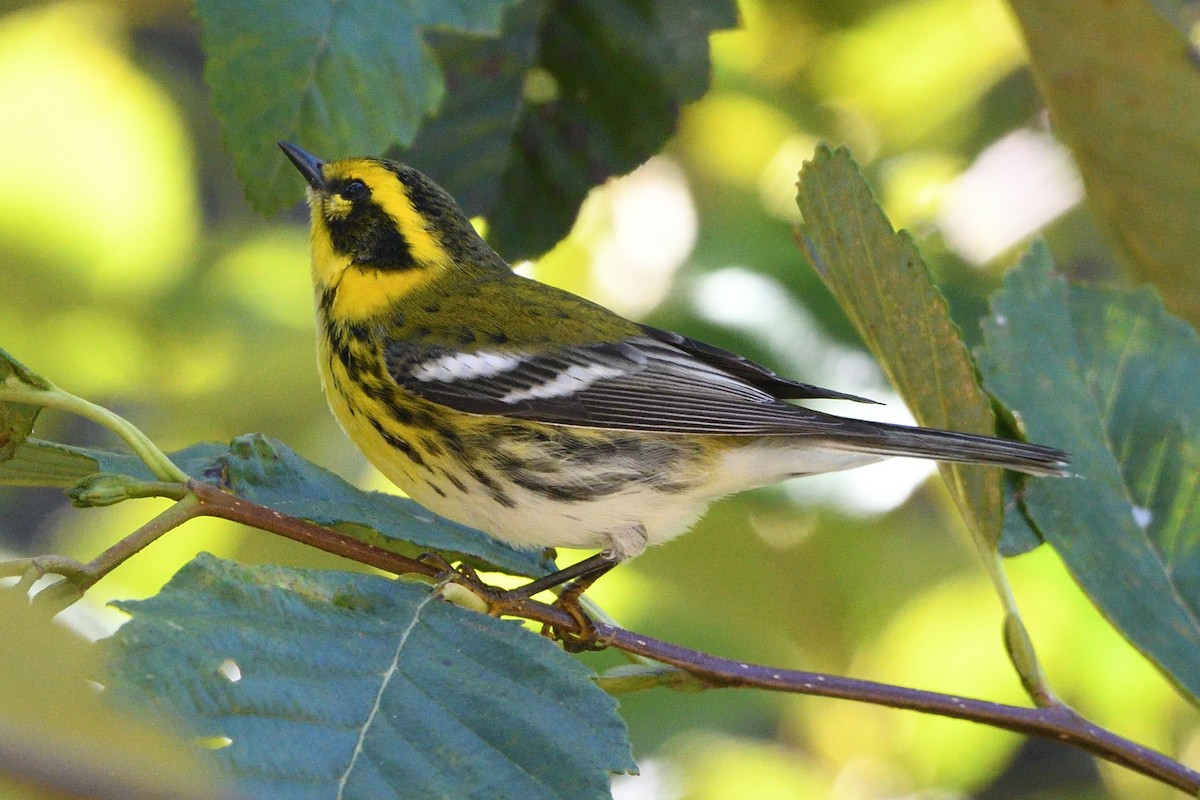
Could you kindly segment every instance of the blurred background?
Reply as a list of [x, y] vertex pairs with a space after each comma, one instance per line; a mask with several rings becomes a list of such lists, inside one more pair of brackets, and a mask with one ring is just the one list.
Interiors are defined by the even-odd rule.
[[[795, 177], [818, 141], [849, 144], [894, 223], [913, 231], [969, 342], [977, 341], [987, 298], [1033, 234], [1046, 235], [1061, 271], [1100, 281], [1120, 274], [1085, 210], [1071, 157], [1050, 131], [1010, 12], [1000, 0], [741, 0], [742, 29], [713, 36], [713, 90], [684, 112], [680, 132], [660, 156], [590, 195], [568, 240], [522, 271], [588, 296], [633, 317], [739, 351], [791, 377], [886, 401], [884, 408], [842, 408], [846, 413], [905, 421], [908, 415], [795, 246]], [[264, 219], [247, 206], [210, 108], [197, 25], [186, 2], [130, 0], [9, 5], [0, 18], [0, 347], [64, 388], [121, 412], [167, 450], [263, 431], [361, 486], [388, 488], [339, 431], [325, 407], [316, 373], [304, 210]], [[693, 532], [604, 578], [590, 594], [628, 628], [725, 656], [1017, 703], [1024, 697], [1000, 643], [1000, 609], [947, 494], [926, 464], [898, 461], [748, 493], [717, 504]], [[1161, 786], [1073, 751], [964, 723], [835, 701], [734, 690], [680, 695], [663, 690], [621, 699], [643, 776], [616, 781], [617, 798], [1148, 798], [1174, 796]], [[1194, 764], [1200, 761], [1200, 728], [1195, 710], [1107, 627], [1045, 547], [1008, 562], [1020, 605], [1053, 685], [1064, 698], [1101, 725]], [[104, 601], [150, 595], [200, 549], [248, 561], [346, 569], [345, 563], [231, 524], [203, 519], [175, 532], [100, 583], [73, 618], [94, 637], [121, 623]], [[161, 510], [152, 500], [78, 512], [55, 490], [0, 489], [0, 546], [9, 556], [54, 553], [89, 559]], [[113, 438], [83, 422], [46, 412], [36, 435], [83, 445], [116, 447]], [[591, 656], [598, 669], [620, 662], [614, 654]]]

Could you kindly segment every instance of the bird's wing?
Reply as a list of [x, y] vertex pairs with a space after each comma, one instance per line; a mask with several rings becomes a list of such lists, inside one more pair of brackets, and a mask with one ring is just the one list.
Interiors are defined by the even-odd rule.
[[660, 331], [622, 341], [562, 348], [553, 354], [523, 354], [519, 351], [476, 349], [466, 353], [447, 347], [393, 340], [384, 347], [388, 373], [401, 387], [426, 399], [465, 412], [509, 417], [549, 423], [614, 429], [707, 434], [834, 434], [851, 422], [784, 403], [772, 390], [782, 386], [782, 396], [837, 397], [841, 395], [784, 380], [762, 367], [721, 350], [681, 337], [679, 346]]
[[677, 333], [640, 324], [641, 329], [650, 337], [669, 344], [731, 375], [738, 377], [780, 399], [837, 399], [878, 405], [878, 401], [799, 382], [784, 378], [768, 368], [735, 353]]

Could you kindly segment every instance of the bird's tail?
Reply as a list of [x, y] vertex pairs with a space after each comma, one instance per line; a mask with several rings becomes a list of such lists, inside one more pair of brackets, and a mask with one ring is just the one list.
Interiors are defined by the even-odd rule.
[[1069, 456], [1066, 452], [1050, 447], [987, 436], [962, 433], [930, 428], [919, 428], [892, 424], [872, 423], [866, 431], [848, 431], [838, 437], [840, 445], [862, 452], [885, 456], [914, 456], [949, 462], [998, 466], [1038, 476], [1068, 476]]

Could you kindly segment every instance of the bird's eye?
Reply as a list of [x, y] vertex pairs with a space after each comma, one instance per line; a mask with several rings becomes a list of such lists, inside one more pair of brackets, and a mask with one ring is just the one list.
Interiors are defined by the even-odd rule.
[[367, 185], [360, 180], [353, 180], [348, 183], [345, 186], [339, 193], [346, 200], [354, 201], [365, 197], [368, 193]]

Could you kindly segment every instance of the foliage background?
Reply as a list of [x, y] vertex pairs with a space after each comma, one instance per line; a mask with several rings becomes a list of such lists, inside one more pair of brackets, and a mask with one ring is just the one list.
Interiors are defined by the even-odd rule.
[[[714, 88], [685, 112], [680, 133], [659, 158], [591, 195], [570, 238], [529, 270], [631, 315], [733, 348], [803, 380], [891, 401], [884, 414], [904, 413], [793, 243], [795, 173], [819, 139], [847, 142], [865, 168], [894, 223], [913, 229], [969, 340], [977, 342], [985, 299], [1028, 235], [1044, 226], [1059, 268], [1076, 277], [1120, 280], [1121, 271], [1079, 200], [1078, 177], [1050, 134], [1010, 11], [997, 0], [862, 0], [828, 3], [745, 0], [742, 29], [713, 37]], [[202, 71], [198, 27], [186, 2], [21, 4], [0, 16], [0, 236], [0, 344], [37, 371], [135, 421], [165, 449], [262, 430], [362, 485], [384, 486], [331, 421], [315, 377], [304, 214], [298, 208], [267, 221], [249, 209], [218, 133]], [[1000, 646], [999, 609], [942, 485], [919, 463], [897, 462], [739, 496], [717, 505], [693, 533], [620, 569], [597, 585], [593, 596], [628, 627], [723, 655], [1020, 703], [1022, 694]], [[982, 797], [1168, 797], [1166, 789], [1078, 754], [976, 726], [833, 701], [728, 691], [691, 695], [655, 692], [622, 701], [644, 777], [617, 785], [618, 797], [869, 797], [969, 793]], [[1010, 562], [1019, 600], [1054, 687], [1098, 723], [1190, 762], [1200, 756], [1196, 713], [1098, 617], [1045, 547]], [[345, 568], [339, 561], [207, 519], [160, 542], [95, 588], [77, 622], [97, 634], [121, 619], [104, 600], [148, 596], [200, 549], [250, 562]], [[145, 502], [76, 513], [56, 491], [0, 491], [0, 545], [13, 554], [54, 552], [86, 559], [152, 514]], [[45, 414], [39, 435], [82, 444], [110, 444], [87, 426]]]

